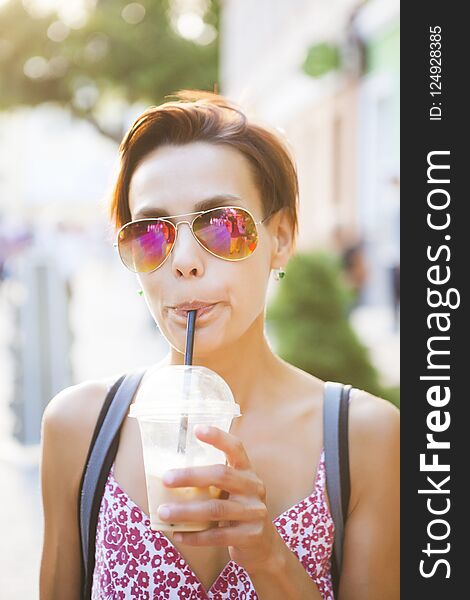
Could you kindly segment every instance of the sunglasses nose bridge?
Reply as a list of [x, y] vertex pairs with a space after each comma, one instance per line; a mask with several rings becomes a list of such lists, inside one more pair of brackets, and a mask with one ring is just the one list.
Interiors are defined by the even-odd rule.
[[188, 225], [193, 237], [196, 237], [194, 233], [193, 226], [195, 219], [191, 221], [185, 220], [181, 220], [174, 224], [175, 230], [175, 236], [173, 244], [173, 245], [171, 249], [172, 252], [176, 244], [178, 236], [178, 230], [180, 225], [184, 223]]
[[179, 225], [185, 223], [189, 225], [190, 229], [192, 229], [192, 223], [190, 221], [186, 220], [180, 220], [182, 221], [177, 221], [179, 222], [175, 224], [176, 229], [178, 229]]
[[193, 224], [194, 220], [191, 222], [187, 220], [182, 220], [175, 224], [175, 244], [176, 242], [176, 241], [178, 233], [178, 229], [180, 225], [185, 223], [188, 225], [191, 232], [194, 236]]

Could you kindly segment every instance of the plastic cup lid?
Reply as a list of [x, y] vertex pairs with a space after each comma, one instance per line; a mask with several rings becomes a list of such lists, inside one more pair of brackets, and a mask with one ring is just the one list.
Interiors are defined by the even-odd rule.
[[240, 409], [234, 398], [230, 388], [223, 378], [213, 371], [203, 366], [187, 365], [165, 365], [146, 377], [138, 390], [135, 401], [130, 408], [129, 416], [141, 419], [155, 420], [181, 417], [181, 415], [216, 416], [236, 417], [241, 415]]

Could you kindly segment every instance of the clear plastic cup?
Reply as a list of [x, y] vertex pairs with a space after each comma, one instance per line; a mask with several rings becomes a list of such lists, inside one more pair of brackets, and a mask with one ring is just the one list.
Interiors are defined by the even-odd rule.
[[141, 434], [151, 526], [154, 530], [171, 531], [200, 531], [213, 526], [212, 522], [196, 523], [171, 523], [159, 521], [157, 509], [163, 503], [183, 503], [189, 501], [211, 499], [219, 496], [220, 490], [212, 486], [206, 488], [192, 487], [168, 488], [162, 482], [163, 473], [169, 469], [226, 463], [226, 456], [222, 451], [196, 438], [193, 431], [195, 424], [213, 425], [228, 432], [233, 419], [241, 414], [230, 388], [223, 378], [213, 371], [205, 367], [190, 365], [165, 365], [144, 379], [137, 393], [135, 402], [131, 405], [129, 416], [137, 418]]

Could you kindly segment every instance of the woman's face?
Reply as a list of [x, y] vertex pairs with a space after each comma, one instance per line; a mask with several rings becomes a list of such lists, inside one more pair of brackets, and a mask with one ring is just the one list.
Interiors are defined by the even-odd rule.
[[[270, 269], [287, 263], [273, 260], [278, 245], [271, 231], [273, 219], [257, 226], [259, 236], [258, 245], [253, 254], [244, 260], [231, 262], [214, 256], [204, 249], [194, 237], [188, 225], [183, 223], [179, 226], [175, 245], [163, 265], [151, 273], [137, 275], [149, 308], [159, 328], [171, 346], [184, 354], [186, 321], [171, 308], [178, 304], [197, 300], [216, 304], [206, 316], [196, 320], [195, 354], [204, 355], [217, 351], [239, 339], [259, 318], [263, 318]], [[217, 196], [230, 196], [230, 204], [247, 208], [258, 222], [263, 218], [262, 203], [247, 160], [240, 152], [225, 145], [216, 145], [205, 142], [195, 142], [182, 146], [162, 146], [145, 157], [132, 176], [129, 192], [129, 203], [132, 219], [139, 218], [139, 211], [162, 208], [168, 216], [194, 212], [196, 203]], [[173, 219], [174, 223], [195, 218], [191, 215]]]

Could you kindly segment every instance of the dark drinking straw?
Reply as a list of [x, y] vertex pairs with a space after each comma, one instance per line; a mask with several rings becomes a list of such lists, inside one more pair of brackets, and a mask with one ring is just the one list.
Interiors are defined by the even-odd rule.
[[[189, 310], [187, 317], [186, 346], [185, 349], [185, 365], [192, 365], [192, 359], [194, 342], [195, 324], [197, 310]], [[178, 440], [178, 447], [177, 452], [184, 454], [186, 450], [188, 425], [188, 414], [182, 414], [181, 419]], [[183, 398], [188, 397], [190, 388], [191, 378], [191, 371], [185, 374], [183, 385]]]
[[194, 337], [196, 316], [197, 310], [188, 310], [187, 321], [186, 343], [185, 354], [185, 365], [192, 365], [192, 361], [194, 341]]

